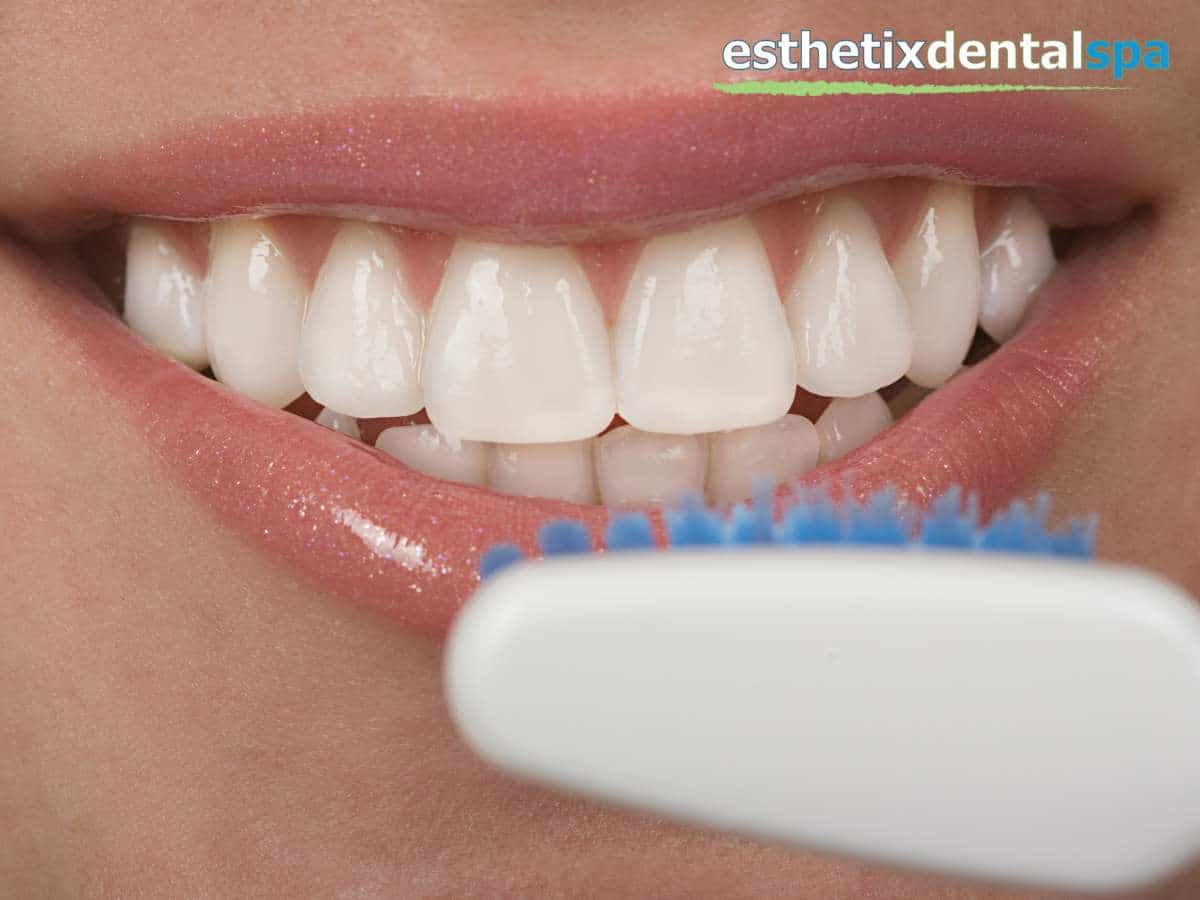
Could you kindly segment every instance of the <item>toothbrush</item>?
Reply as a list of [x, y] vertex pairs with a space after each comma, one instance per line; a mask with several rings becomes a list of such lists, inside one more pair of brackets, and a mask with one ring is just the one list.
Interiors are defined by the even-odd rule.
[[672, 550], [654, 552], [650, 521], [639, 514], [615, 516], [608, 528], [605, 553], [594, 553], [590, 536], [578, 522], [550, 522], [541, 532], [542, 559], [528, 561], [513, 547], [494, 548], [480, 567], [489, 576], [455, 621], [446, 648], [444, 688], [459, 732], [484, 759], [511, 773], [605, 800], [751, 836], [904, 865], [1030, 885], [1104, 891], [1142, 886], [1172, 874], [1200, 850], [1200, 612], [1180, 589], [1136, 569], [1091, 562], [1094, 526], [1081, 522], [1057, 533], [1046, 528], [1047, 503], [1013, 505], [982, 527], [954, 491], [922, 515], [900, 516], [887, 493], [840, 509], [823, 499], [797, 503], [775, 522], [767, 502], [735, 508], [727, 520], [694, 500], [664, 516]]

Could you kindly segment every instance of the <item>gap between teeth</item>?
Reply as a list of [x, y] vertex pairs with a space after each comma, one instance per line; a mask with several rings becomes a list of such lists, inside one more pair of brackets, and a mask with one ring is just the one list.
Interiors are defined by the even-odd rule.
[[[902, 378], [935, 389], [959, 370], [978, 326], [999, 342], [1015, 333], [1033, 293], [1055, 266], [1046, 224], [1025, 194], [1010, 193], [986, 240], [979, 242], [971, 187], [935, 182], [890, 260], [870, 216], [850, 190], [827, 194], [817, 212], [794, 274], [781, 294], [758, 231], [745, 216], [653, 238], [642, 248], [610, 325], [572, 248], [484, 244], [460, 238], [453, 247], [430, 311], [421, 308], [389, 229], [361, 222], [341, 223], [311, 289], [275, 238], [269, 220], [227, 220], [212, 224], [208, 271], [198, 272], [169, 229], [147, 219], [133, 223], [128, 246], [124, 316], [132, 329], [161, 351], [270, 406], [284, 407], [305, 393], [327, 408], [317, 422], [357, 438], [357, 419], [409, 416], [423, 409], [432, 424], [387, 429], [376, 446], [427, 474], [513, 493], [616, 505], [677, 499], [683, 492], [704, 492], [717, 503], [748, 497], [755, 475], [788, 479], [857, 447], [891, 423], [891, 415], [876, 391]], [[835, 400], [815, 424], [789, 414], [797, 387]], [[602, 435], [616, 414], [629, 423]]]

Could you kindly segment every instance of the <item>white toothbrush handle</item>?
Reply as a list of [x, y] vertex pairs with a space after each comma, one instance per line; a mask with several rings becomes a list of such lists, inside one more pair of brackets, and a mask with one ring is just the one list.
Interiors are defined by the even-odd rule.
[[1003, 880], [1084, 889], [1131, 888], [1166, 876], [1200, 850], [1200, 612], [1176, 587], [1131, 569], [1032, 558], [893, 550], [764, 548], [558, 558], [517, 566], [486, 583], [459, 616], [447, 644], [446, 687], [450, 708], [464, 737], [486, 760], [521, 776], [719, 828], [887, 861]]

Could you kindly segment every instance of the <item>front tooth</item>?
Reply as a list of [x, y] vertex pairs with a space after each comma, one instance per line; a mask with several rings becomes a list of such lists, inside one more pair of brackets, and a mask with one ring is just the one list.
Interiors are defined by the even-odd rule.
[[307, 293], [290, 261], [281, 251], [260, 220], [231, 220], [214, 224], [212, 229], [209, 277], [205, 289], [206, 329], [208, 353], [215, 376], [230, 387], [267, 405], [283, 408], [305, 392], [298, 366], [299, 336]]
[[311, 296], [301, 332], [299, 364], [305, 387], [315, 400], [354, 416], [368, 418], [411, 415], [424, 406], [417, 376], [425, 323], [406, 286], [394, 240], [385, 228], [361, 223], [349, 223], [341, 227], [323, 264]]
[[635, 268], [618, 317], [614, 340], [620, 416], [637, 428], [660, 433], [695, 433], [767, 423], [786, 413], [794, 398], [795, 358], [784, 315], [766, 254], [750, 220], [741, 217], [681, 233], [654, 238], [646, 244]]
[[615, 408], [608, 335], [598, 303], [576, 257], [569, 249], [482, 244], [460, 240], [453, 249], [434, 306], [421, 374], [428, 418], [445, 434], [461, 438], [511, 443], [542, 443], [575, 440], [598, 434], [611, 422]]
[[860, 396], [898, 380], [908, 369], [912, 360], [913, 338], [908, 306], [884, 255], [873, 221], [857, 202], [845, 195], [836, 195], [826, 200], [814, 224], [806, 259], [800, 269], [788, 297], [787, 312], [796, 346], [798, 384], [810, 393], [834, 397]]
[[970, 186], [936, 182], [930, 189], [915, 229], [902, 246], [894, 265], [895, 277], [909, 303], [914, 335], [912, 362], [906, 374], [910, 381], [925, 387], [936, 387], [944, 383], [959, 369], [969, 350], [979, 318], [980, 276], [979, 248], [974, 215], [974, 196]]
[[837, 459], [867, 442], [890, 426], [893, 420], [888, 406], [878, 393], [871, 393], [863, 396], [852, 398], [840, 398], [833, 400], [818, 419], [815, 426], [820, 439], [820, 461], [824, 463]]
[[981, 254], [982, 280], [980, 327], [997, 342], [1004, 342], [1015, 332], [1026, 311], [1032, 294], [1050, 274], [1056, 265], [1047, 224], [1028, 197], [1021, 193], [1015, 197], [1005, 211], [993, 237]]
[[544, 444], [496, 444], [491, 446], [488, 461], [488, 487], [499, 492], [518, 496], [551, 498], [582, 504], [596, 503], [596, 496], [590, 440]]
[[430, 425], [410, 425], [385, 429], [378, 436], [375, 447], [423, 474], [443, 480], [481, 486], [485, 484], [487, 465], [487, 448], [486, 444], [470, 441], [459, 441], [454, 444]]
[[315, 418], [316, 423], [336, 432], [357, 440], [361, 439], [361, 432], [356, 418], [326, 407]]
[[201, 370], [208, 366], [203, 305], [199, 290], [200, 278], [176, 247], [174, 242], [163, 228], [140, 220], [132, 226], [129, 235], [126, 266], [124, 317], [130, 328], [158, 350], [194, 369]]
[[702, 435], [668, 435], [644, 432], [630, 426], [620, 426], [597, 439], [594, 444], [596, 478], [601, 500], [607, 506], [677, 502], [687, 495], [703, 495], [708, 451], [706, 438]]
[[730, 503], [750, 498], [764, 478], [772, 485], [792, 479], [814, 468], [818, 462], [820, 443], [816, 428], [808, 419], [797, 415], [787, 415], [777, 421], [762, 426], [714, 434], [710, 437], [708, 478], [707, 482], [709, 497], [715, 504]]

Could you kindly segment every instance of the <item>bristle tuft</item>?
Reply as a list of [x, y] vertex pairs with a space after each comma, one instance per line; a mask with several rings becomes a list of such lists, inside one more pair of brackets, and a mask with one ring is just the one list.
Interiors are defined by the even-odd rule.
[[649, 549], [654, 548], [654, 539], [650, 521], [644, 513], [623, 513], [612, 517], [606, 530], [605, 541], [606, 550], [615, 551]]
[[538, 533], [538, 543], [544, 555], [549, 556], [585, 553], [592, 552], [594, 548], [590, 535], [582, 523], [574, 520], [561, 519], [551, 521], [542, 526]]
[[503, 543], [492, 546], [481, 558], [479, 565], [479, 574], [482, 579], [486, 579], [505, 568], [524, 559], [524, 554], [516, 545], [509, 543]]
[[678, 547], [720, 545], [726, 543], [724, 523], [719, 515], [706, 507], [698, 496], [690, 495], [685, 497], [678, 509], [666, 511], [665, 518], [670, 545]]

